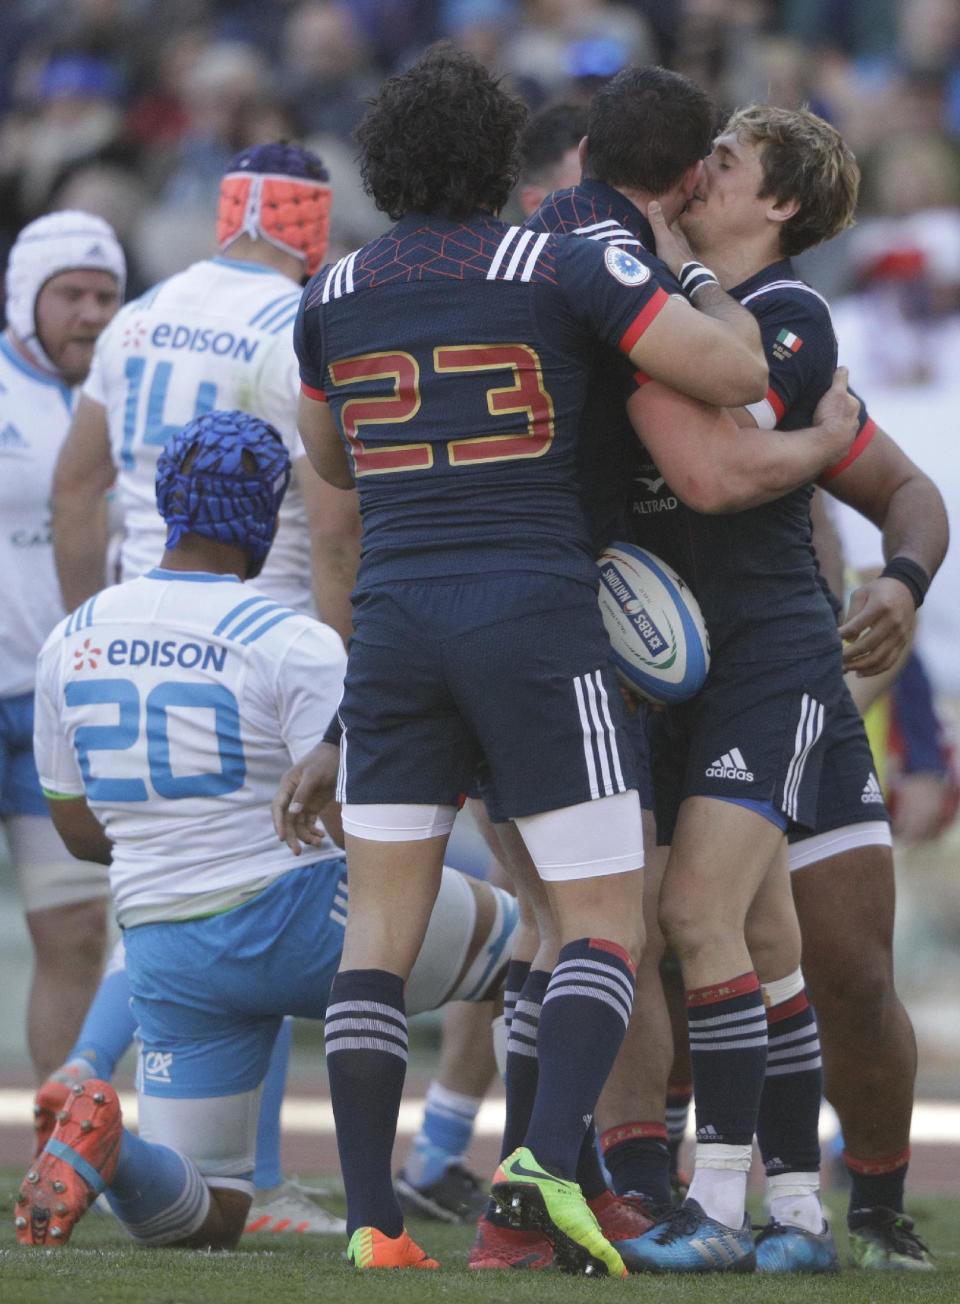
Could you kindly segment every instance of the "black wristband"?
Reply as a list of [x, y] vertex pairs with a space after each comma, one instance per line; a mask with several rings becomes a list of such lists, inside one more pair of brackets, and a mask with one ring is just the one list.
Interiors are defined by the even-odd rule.
[[707, 285], [719, 285], [718, 277], [711, 270], [698, 261], [691, 260], [681, 266], [678, 276], [679, 281], [684, 292], [689, 299], [698, 290]]
[[931, 583], [931, 578], [921, 565], [909, 558], [897, 555], [887, 563], [882, 572], [882, 577], [898, 579], [907, 587], [913, 599], [916, 609], [921, 606]]
[[339, 746], [343, 730], [343, 727], [338, 712], [330, 721], [323, 735], [322, 741], [335, 746]]

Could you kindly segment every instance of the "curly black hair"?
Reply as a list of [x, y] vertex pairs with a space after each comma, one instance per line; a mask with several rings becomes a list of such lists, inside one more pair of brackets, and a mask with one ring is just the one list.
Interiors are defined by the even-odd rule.
[[520, 164], [519, 139], [528, 114], [524, 104], [511, 94], [474, 58], [443, 42], [429, 49], [409, 70], [385, 80], [356, 131], [363, 185], [378, 207], [396, 221], [410, 211], [461, 219], [479, 210], [499, 213], [517, 180]]

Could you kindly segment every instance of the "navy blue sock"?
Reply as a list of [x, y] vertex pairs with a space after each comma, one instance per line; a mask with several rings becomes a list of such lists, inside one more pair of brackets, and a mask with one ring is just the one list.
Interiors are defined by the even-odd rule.
[[508, 1029], [507, 1056], [505, 1078], [506, 1100], [506, 1116], [501, 1154], [501, 1158], [505, 1158], [524, 1142], [530, 1119], [537, 1090], [538, 1074], [537, 1038], [541, 1009], [551, 975], [546, 971], [529, 969], [518, 996]]
[[503, 1013], [508, 1032], [517, 1000], [531, 970], [530, 962], [511, 959], [507, 967], [504, 980], [503, 1007]]
[[767, 1047], [767, 1025], [760, 984], [754, 971], [721, 983], [687, 992], [688, 1018], [698, 1143], [750, 1146], [755, 1132], [765, 1074]]
[[543, 1002], [538, 1035], [539, 1076], [533, 1111], [525, 1141], [540, 1164], [561, 1178], [574, 1179], [585, 1134], [591, 1122], [596, 1103], [623, 1040], [632, 1007], [635, 979], [634, 967], [627, 953], [616, 943], [584, 937], [562, 947]]
[[905, 1181], [909, 1165], [910, 1151], [908, 1147], [904, 1152], [888, 1159], [860, 1160], [844, 1150], [843, 1159], [851, 1178], [848, 1217], [867, 1209], [881, 1207], [903, 1213]]
[[403, 1218], [392, 1187], [391, 1160], [407, 1063], [407, 1031], [402, 978], [383, 970], [348, 970], [339, 972], [333, 982], [326, 1014], [325, 1033], [327, 1063], [341, 1168], [347, 1200], [348, 1235], [361, 1226], [371, 1226], [394, 1238], [402, 1234]]
[[282, 1181], [280, 1114], [285, 1089], [292, 1038], [293, 1019], [288, 1017], [282, 1021], [275, 1040], [263, 1086], [257, 1130], [254, 1184], [259, 1191], [279, 1186]]
[[632, 1122], [609, 1129], [601, 1134], [600, 1142], [605, 1164], [610, 1174], [613, 1190], [619, 1195], [634, 1193], [642, 1195], [653, 1204], [667, 1208], [671, 1204], [670, 1161], [666, 1125], [654, 1122]]
[[109, 1081], [113, 1076], [117, 1063], [132, 1042], [137, 1024], [130, 1008], [131, 993], [125, 967], [121, 964], [116, 966], [112, 960], [94, 996], [74, 1045], [65, 1062], [82, 1059], [92, 1067], [95, 1077]]
[[592, 1200], [604, 1194], [608, 1189], [597, 1152], [597, 1140], [595, 1124], [591, 1122], [585, 1134], [577, 1164], [576, 1179], [585, 1199]]
[[757, 1126], [757, 1139], [767, 1176], [783, 1173], [816, 1173], [820, 1165], [820, 1150], [818, 1129], [822, 1087], [821, 1053], [816, 1018], [805, 991], [801, 991], [767, 1010], [768, 1048], [766, 1071]]
[[670, 1176], [678, 1176], [680, 1153], [685, 1136], [690, 1106], [693, 1095], [693, 1082], [676, 1082], [672, 1080], [668, 1082], [666, 1100], [666, 1115], [667, 1141], [670, 1158]]

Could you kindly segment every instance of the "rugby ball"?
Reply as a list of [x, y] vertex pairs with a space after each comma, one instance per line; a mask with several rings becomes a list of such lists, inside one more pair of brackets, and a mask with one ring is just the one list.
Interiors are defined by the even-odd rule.
[[613, 661], [619, 677], [630, 690], [655, 704], [670, 705], [685, 701], [697, 693], [705, 681], [710, 662], [709, 637], [698, 603], [685, 583], [667, 564], [648, 551], [629, 543], [613, 543], [597, 559], [600, 575], [599, 600], [602, 616], [613, 650]]

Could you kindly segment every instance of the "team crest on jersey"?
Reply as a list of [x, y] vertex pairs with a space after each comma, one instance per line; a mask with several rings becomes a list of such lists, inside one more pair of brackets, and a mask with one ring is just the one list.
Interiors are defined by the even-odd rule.
[[144, 345], [146, 338], [146, 327], [141, 319], [136, 319], [126, 325], [122, 342], [122, 347], [139, 349]]
[[623, 249], [618, 247], [608, 246], [605, 251], [604, 259], [608, 271], [619, 281], [624, 285], [634, 287], [642, 285], [650, 278], [651, 273], [649, 268]]

